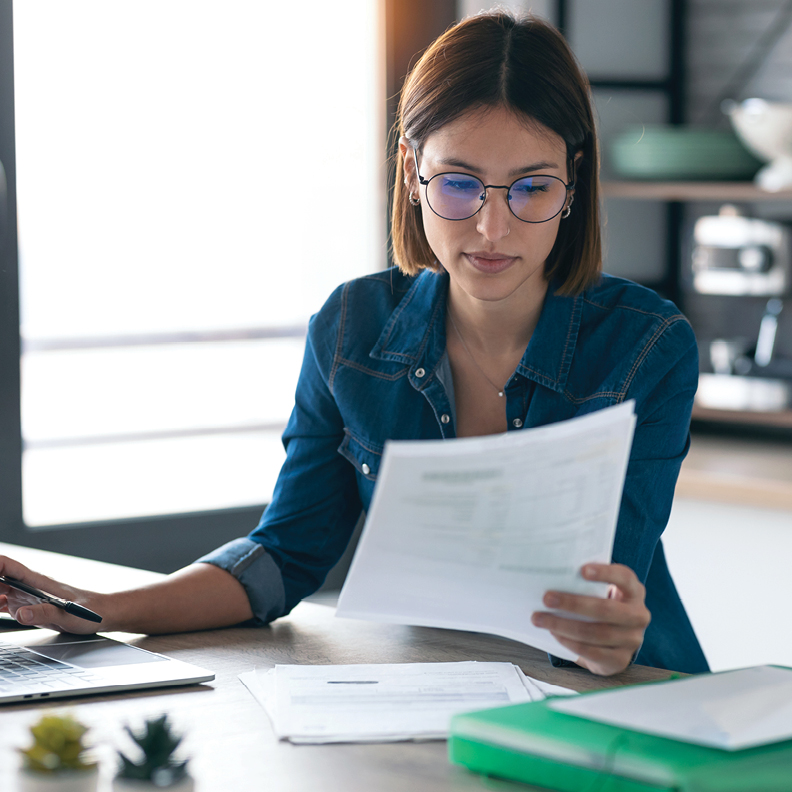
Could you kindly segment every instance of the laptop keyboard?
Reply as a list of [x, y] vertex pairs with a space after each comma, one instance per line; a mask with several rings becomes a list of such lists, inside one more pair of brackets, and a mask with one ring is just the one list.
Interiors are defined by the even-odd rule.
[[9, 693], [46, 693], [51, 691], [83, 688], [98, 681], [98, 677], [86, 670], [72, 666], [36, 653], [22, 647], [0, 647], [0, 694]]

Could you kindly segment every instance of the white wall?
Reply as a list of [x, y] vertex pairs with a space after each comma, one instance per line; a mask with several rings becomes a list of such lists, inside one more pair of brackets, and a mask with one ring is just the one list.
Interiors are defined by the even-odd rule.
[[792, 635], [790, 613], [792, 606], [792, 512], [676, 498], [664, 539], [669, 567], [713, 671], [768, 663], [792, 666]]

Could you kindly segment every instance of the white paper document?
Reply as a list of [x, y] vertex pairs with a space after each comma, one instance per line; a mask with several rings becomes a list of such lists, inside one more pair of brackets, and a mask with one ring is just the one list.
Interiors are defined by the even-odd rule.
[[361, 742], [446, 738], [451, 717], [458, 713], [542, 699], [547, 695], [567, 695], [574, 692], [526, 677], [519, 668], [509, 663], [469, 662], [444, 663], [327, 665], [312, 666], [280, 665], [239, 675], [240, 679], [263, 706], [278, 737], [299, 743]]
[[546, 610], [541, 599], [548, 589], [606, 596], [607, 585], [584, 580], [578, 572], [585, 562], [609, 563], [635, 421], [632, 401], [577, 418], [538, 428], [492, 436], [441, 441], [389, 442], [386, 446], [368, 518], [338, 605], [336, 616], [491, 633], [520, 641], [573, 661], [577, 657], [529, 619], [534, 611]]
[[792, 739], [792, 669], [772, 666], [761, 666], [714, 674], [700, 675], [672, 681], [625, 688], [583, 696], [575, 700], [553, 702], [550, 706], [562, 712], [642, 732], [727, 750], [737, 750]]

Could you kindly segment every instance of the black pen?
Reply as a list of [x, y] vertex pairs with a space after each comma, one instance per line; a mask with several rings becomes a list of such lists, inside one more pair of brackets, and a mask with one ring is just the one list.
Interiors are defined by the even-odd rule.
[[29, 594], [45, 602], [55, 606], [74, 616], [93, 622], [98, 623], [102, 622], [102, 617], [90, 610], [76, 603], [62, 599], [46, 593], [36, 588], [15, 579], [0, 575], [0, 583]]

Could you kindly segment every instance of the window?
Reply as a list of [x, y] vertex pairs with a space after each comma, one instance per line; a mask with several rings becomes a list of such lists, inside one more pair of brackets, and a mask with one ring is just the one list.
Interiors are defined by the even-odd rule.
[[[15, 181], [18, 228], [21, 360], [22, 514], [14, 531], [5, 526], [3, 538], [80, 552], [79, 542], [95, 543], [102, 531], [158, 530], [164, 515], [204, 514], [170, 518], [188, 536], [195, 526], [221, 525], [234, 536], [247, 531], [271, 492], [283, 454], [279, 439], [292, 405], [307, 320], [339, 282], [385, 266], [383, 85], [378, 4], [366, 0], [306, 1], [299, 8], [246, 0], [223, 3], [184, 1], [43, 0], [13, 5], [16, 162], [8, 183]], [[12, 439], [1, 453], [4, 466], [13, 458]], [[236, 510], [245, 526], [240, 531], [227, 509]], [[338, 47], [340, 37], [356, 46]]]

